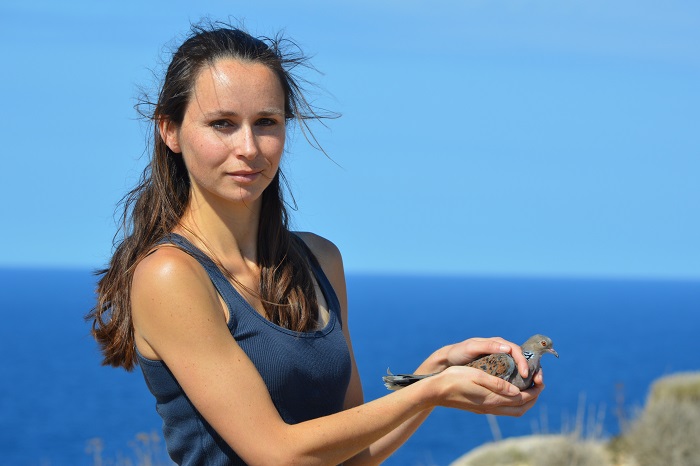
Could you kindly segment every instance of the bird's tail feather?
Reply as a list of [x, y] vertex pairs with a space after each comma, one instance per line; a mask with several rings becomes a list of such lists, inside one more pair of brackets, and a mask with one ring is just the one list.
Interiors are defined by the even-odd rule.
[[414, 374], [392, 374], [387, 368], [387, 375], [382, 378], [387, 389], [392, 390], [397, 390], [414, 383], [425, 378], [432, 376], [433, 374], [420, 375]]

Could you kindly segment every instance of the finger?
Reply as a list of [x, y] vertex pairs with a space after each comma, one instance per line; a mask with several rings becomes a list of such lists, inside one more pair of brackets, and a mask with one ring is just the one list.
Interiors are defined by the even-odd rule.
[[534, 402], [540, 395], [544, 389], [544, 385], [536, 385], [526, 390], [522, 390], [519, 396], [511, 398], [507, 404], [512, 406], [516, 406], [523, 405], [527, 403]]
[[486, 354], [501, 353], [510, 353], [511, 349], [502, 339], [486, 338], [472, 338], [451, 346], [447, 354], [447, 362], [448, 366], [455, 365], [464, 365]]
[[509, 397], [496, 393], [492, 393], [483, 400], [480, 412], [506, 416], [519, 417], [533, 407], [542, 391], [545, 385], [536, 385], [527, 390], [521, 391], [519, 395]]
[[520, 416], [533, 407], [537, 400], [542, 389], [541, 387], [536, 389], [531, 389], [521, 392], [520, 396], [507, 399], [495, 408], [500, 411], [498, 413], [511, 416]]
[[544, 383], [540, 384], [536, 384], [526, 390], [522, 391], [523, 395], [526, 399], [530, 399], [530, 397], [532, 397], [537, 398], [541, 393], [544, 389], [545, 387]]
[[527, 361], [522, 354], [521, 347], [500, 337], [483, 338], [475, 337], [451, 346], [447, 356], [448, 366], [455, 365], [463, 365], [468, 363], [485, 354], [506, 353], [512, 355], [516, 363], [519, 372], [523, 378], [527, 377], [529, 371]]
[[477, 412], [511, 416], [521, 416], [534, 405], [537, 399], [537, 394], [530, 393], [523, 391], [518, 396], [510, 397], [505, 397], [499, 394], [493, 393], [486, 397], [480, 405]]
[[510, 353], [517, 365], [519, 374], [524, 378], [528, 377], [529, 372], [529, 368], [527, 359], [523, 356], [522, 350], [520, 346], [504, 339], [500, 337], [494, 337], [494, 340], [498, 341], [504, 346], [504, 350], [500, 352]]
[[465, 349], [473, 359], [486, 354], [505, 353], [511, 353], [513, 350], [513, 346], [517, 347], [517, 345], [513, 345], [499, 337], [494, 337], [490, 338], [474, 338], [466, 341], [467, 344]]
[[539, 396], [546, 386], [543, 382], [542, 384], [536, 385], [535, 385], [529, 389], [531, 394], [532, 393], [535, 396]]
[[495, 414], [514, 417], [520, 417], [533, 407], [536, 401], [536, 398], [528, 401], [520, 405], [514, 406], [502, 406], [496, 409], [494, 413]]
[[543, 385], [544, 383], [543, 372], [542, 368], [540, 368], [535, 375], [533, 379], [534, 383], [538, 385]]
[[521, 392], [516, 386], [502, 379], [476, 369], [467, 368], [477, 372], [473, 377], [474, 382], [484, 388], [496, 394], [499, 394], [508, 397], [513, 397], [519, 395]]

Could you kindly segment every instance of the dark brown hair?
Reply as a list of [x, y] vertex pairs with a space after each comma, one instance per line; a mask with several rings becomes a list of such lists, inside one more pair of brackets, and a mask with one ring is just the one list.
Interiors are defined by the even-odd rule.
[[[319, 148], [307, 124], [308, 119], [321, 119], [318, 113], [305, 99], [299, 78], [291, 72], [298, 66], [309, 67], [307, 60], [294, 43], [280, 35], [273, 38], [256, 38], [241, 29], [218, 23], [193, 25], [188, 37], [173, 54], [155, 103], [145, 100], [138, 106], [141, 113], [149, 118], [153, 127], [153, 154], [138, 183], [122, 200], [123, 213], [119, 236], [115, 236], [115, 250], [108, 268], [98, 271], [97, 304], [85, 318], [92, 323], [92, 334], [100, 345], [104, 356], [103, 364], [132, 369], [137, 362], [131, 313], [130, 294], [134, 269], [146, 254], [178, 225], [189, 201], [190, 189], [188, 174], [181, 155], [172, 152], [160, 136], [158, 123], [164, 120], [181, 125], [199, 71], [220, 59], [227, 58], [264, 64], [277, 74], [284, 91], [286, 120], [295, 120], [313, 146]], [[258, 294], [264, 306], [267, 318], [279, 325], [295, 331], [308, 331], [316, 325], [318, 307], [308, 260], [300, 241], [290, 233], [281, 183], [285, 179], [279, 170], [263, 193], [257, 245], [257, 257], [261, 272]], [[233, 282], [237, 281], [221, 267]], [[152, 109], [144, 113], [144, 106]]]

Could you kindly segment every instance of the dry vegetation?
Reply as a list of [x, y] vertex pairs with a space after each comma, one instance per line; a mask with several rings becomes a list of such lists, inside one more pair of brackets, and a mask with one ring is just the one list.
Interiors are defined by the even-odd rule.
[[98, 438], [94, 438], [89, 441], [86, 448], [86, 453], [92, 457], [94, 466], [171, 466], [174, 464], [169, 458], [159, 435], [155, 432], [149, 433], [139, 433], [129, 445], [130, 451], [125, 454], [121, 452], [114, 458], [104, 456], [104, 443], [102, 439]]
[[485, 445], [476, 449], [454, 462], [452, 466], [492, 466], [496, 465], [517, 466], [660, 466], [700, 466], [700, 373], [689, 373], [670, 376], [660, 379], [652, 386], [646, 406], [631, 423], [621, 418], [624, 430], [620, 436], [607, 440], [589, 433], [601, 431], [594, 428], [587, 433], [582, 430], [583, 423], [582, 416], [577, 416], [576, 428], [572, 432], [559, 435], [539, 435], [510, 439]]
[[614, 453], [620, 458], [633, 457], [637, 466], [700, 466], [700, 373], [693, 374], [680, 374], [659, 380], [652, 387], [648, 402], [638, 419], [632, 425], [628, 432], [611, 445], [615, 447]]

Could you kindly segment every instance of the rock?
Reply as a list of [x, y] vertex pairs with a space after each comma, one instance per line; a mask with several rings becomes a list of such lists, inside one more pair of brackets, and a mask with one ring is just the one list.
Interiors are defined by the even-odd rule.
[[630, 457], [634, 457], [638, 466], [679, 466], [700, 465], [700, 450], [697, 446], [700, 438], [700, 373], [681, 373], [658, 379], [652, 386], [646, 405], [638, 418], [632, 424], [630, 429], [620, 439], [620, 448]]
[[700, 372], [689, 372], [687, 373], [678, 373], [661, 378], [654, 382], [651, 388], [649, 397], [648, 404], [652, 404], [664, 400], [669, 400], [675, 402], [687, 402], [700, 404]]
[[501, 441], [483, 445], [473, 450], [452, 463], [451, 466], [492, 466], [496, 465], [513, 466], [557, 466], [573, 464], [580, 466], [607, 466], [611, 464], [603, 442], [582, 441], [573, 436], [559, 435], [538, 435], [532, 436], [511, 438]]

